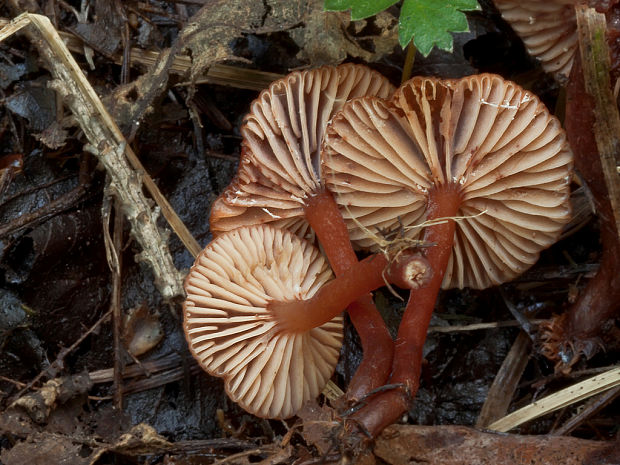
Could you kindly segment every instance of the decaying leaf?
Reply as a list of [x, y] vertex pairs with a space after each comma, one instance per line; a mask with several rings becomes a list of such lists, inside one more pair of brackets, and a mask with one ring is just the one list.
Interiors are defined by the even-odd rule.
[[303, 429], [302, 434], [307, 444], [310, 444], [317, 448], [321, 454], [326, 454], [335, 448], [335, 433], [338, 424], [334, 419], [334, 411], [326, 406], [321, 407], [315, 402], [309, 402], [304, 407], [297, 415], [303, 420]]
[[27, 71], [27, 65], [23, 63], [12, 64], [0, 63], [0, 88], [5, 89], [11, 84], [16, 81], [20, 79]]
[[[377, 35], [373, 35], [361, 37], [352, 37], [346, 32], [350, 22], [347, 14], [330, 12], [323, 12], [323, 0], [309, 0], [309, 10], [304, 19], [305, 26], [290, 30], [290, 35], [301, 49], [297, 56], [301, 60], [311, 63], [315, 66], [323, 64], [338, 64], [345, 60], [348, 56], [360, 58], [368, 62], [375, 62], [392, 52], [398, 41], [397, 18], [387, 11], [380, 12], [374, 20], [377, 27], [381, 32]], [[368, 46], [363, 48], [362, 43]]]
[[0, 454], [0, 461], [5, 465], [47, 465], [52, 464], [75, 465], [86, 465], [90, 463], [89, 456], [84, 457], [80, 455], [81, 445], [72, 441], [66, 437], [43, 434], [34, 434], [25, 441], [21, 441], [8, 450], [3, 450]]
[[43, 131], [50, 126], [56, 117], [56, 97], [55, 92], [47, 87], [48, 78], [40, 78], [35, 80], [25, 82], [20, 85], [20, 89], [15, 92], [5, 100], [6, 107], [13, 113], [28, 120], [31, 129], [37, 132]]
[[126, 348], [132, 355], [136, 357], [145, 353], [157, 345], [163, 337], [163, 333], [159, 319], [159, 315], [150, 313], [146, 305], [140, 305], [140, 306], [130, 309], [124, 317], [122, 337]]
[[[270, 6], [268, 8], [263, 0], [216, 0], [208, 3], [195, 15], [182, 31], [179, 37], [183, 50], [188, 50], [193, 58], [193, 62], [189, 75], [190, 79], [193, 83], [210, 65], [225, 60], [242, 60], [241, 58], [234, 56], [229, 46], [230, 42], [244, 33], [251, 32], [266, 32], [282, 30], [281, 22], [273, 19], [267, 21], [270, 11], [283, 12]], [[289, 18], [285, 13], [284, 17]]]
[[39, 133], [32, 134], [35, 138], [48, 147], [55, 150], [65, 145], [68, 135], [68, 131], [64, 129], [58, 121], [53, 121], [49, 126]]
[[123, 21], [120, 15], [120, 10], [115, 6], [121, 4], [116, 2], [98, 1], [95, 4], [94, 23], [79, 22], [71, 31], [78, 35], [87, 44], [95, 50], [108, 56], [110, 56], [118, 50], [121, 44], [121, 38]]

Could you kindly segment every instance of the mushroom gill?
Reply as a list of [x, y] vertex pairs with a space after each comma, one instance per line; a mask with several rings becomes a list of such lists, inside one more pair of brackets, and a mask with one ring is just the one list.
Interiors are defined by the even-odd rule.
[[272, 300], [293, 301], [311, 297], [333, 277], [324, 256], [311, 244], [288, 231], [264, 225], [240, 228], [217, 237], [200, 254], [186, 279], [185, 286], [187, 297], [184, 306], [184, 329], [191, 353], [209, 374], [223, 378], [227, 395], [244, 409], [258, 416], [268, 418], [287, 418], [293, 416], [305, 402], [318, 396], [334, 371], [342, 341], [342, 316], [337, 317], [321, 326], [302, 333], [288, 333], [280, 329], [266, 305]]
[[554, 75], [559, 82], [563, 83], [567, 81], [574, 59], [577, 48], [577, 27], [574, 9], [579, 0], [493, 0], [502, 16], [522, 39], [529, 53], [540, 61], [544, 70]]
[[572, 156], [560, 123], [533, 94], [498, 76], [486, 74], [454, 80], [415, 77], [396, 91], [391, 103], [369, 98], [351, 101], [333, 120], [327, 130], [322, 164], [323, 178], [339, 204], [353, 241], [358, 247], [376, 249], [376, 244], [368, 230], [419, 238], [432, 206], [429, 195], [436, 190], [450, 185], [459, 196], [452, 216], [456, 217], [454, 246], [443, 284], [443, 288], [462, 287], [483, 288], [513, 279], [535, 263], [541, 250], [555, 242], [570, 216], [568, 189], [572, 165]]
[[334, 114], [339, 111], [348, 99], [370, 95], [388, 98], [395, 88], [380, 74], [362, 65], [344, 64], [336, 67], [328, 66], [302, 71], [296, 71], [272, 83], [252, 104], [241, 131], [243, 137], [241, 158], [237, 176], [215, 202], [210, 216], [210, 228], [215, 233], [251, 224], [273, 223], [304, 235], [308, 233], [308, 227], [304, 217], [304, 209], [307, 198], [320, 192], [321, 184], [319, 177], [319, 150], [325, 127]]

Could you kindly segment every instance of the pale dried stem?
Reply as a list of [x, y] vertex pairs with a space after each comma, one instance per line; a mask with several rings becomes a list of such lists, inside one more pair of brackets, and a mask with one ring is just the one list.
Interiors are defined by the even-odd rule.
[[541, 398], [522, 408], [513, 412], [506, 416], [488, 425], [488, 429], [502, 432], [506, 432], [526, 422], [593, 396], [606, 391], [620, 385], [620, 366], [616, 366], [610, 370], [587, 379], [545, 397]]

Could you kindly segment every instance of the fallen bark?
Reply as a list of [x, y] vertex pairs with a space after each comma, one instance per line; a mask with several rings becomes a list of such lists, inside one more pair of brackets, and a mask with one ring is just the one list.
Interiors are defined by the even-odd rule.
[[528, 436], [487, 433], [463, 426], [427, 426], [393, 425], [384, 430], [381, 436], [377, 439], [374, 451], [375, 455], [390, 465], [527, 465], [533, 464], [558, 465], [608, 465], [620, 463], [620, 452], [617, 443], [587, 440], [563, 436]]

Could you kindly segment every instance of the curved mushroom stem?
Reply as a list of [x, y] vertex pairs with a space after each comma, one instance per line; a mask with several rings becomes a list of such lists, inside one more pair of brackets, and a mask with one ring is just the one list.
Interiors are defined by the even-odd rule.
[[[418, 389], [422, 358], [422, 351], [431, 317], [451, 253], [455, 231], [455, 220], [448, 220], [426, 227], [424, 234], [424, 242], [435, 244], [425, 250], [425, 256], [432, 267], [433, 273], [427, 285], [411, 291], [409, 300], [396, 339], [393, 367], [390, 383], [399, 387], [376, 395], [361, 409], [353, 415], [352, 419], [374, 437], [387, 426], [393, 423], [407, 411]], [[449, 184], [434, 188], [429, 194], [428, 221], [455, 216], [461, 203], [461, 196], [457, 185]]]
[[[383, 319], [377, 309], [369, 291], [358, 292], [358, 298], [350, 304], [347, 310], [352, 323], [360, 338], [363, 351], [363, 359], [349, 385], [347, 392], [348, 399], [355, 400], [385, 383], [389, 377], [394, 348], [394, 342]], [[315, 232], [337, 277], [348, 274], [358, 280], [363, 277], [356, 272], [348, 271], [359, 262], [350, 242], [348, 230], [337, 205], [330, 192], [323, 190], [308, 200], [305, 210], [305, 217]]]
[[[354, 265], [350, 270], [354, 271], [342, 274], [323, 286], [310, 299], [291, 301], [273, 301], [267, 304], [278, 324], [278, 329], [289, 332], [304, 332], [326, 323], [341, 313], [348, 306], [359, 298], [384, 285], [383, 272], [387, 265], [387, 261], [383, 255], [372, 255]], [[360, 329], [366, 336], [368, 323], [364, 322]], [[391, 337], [389, 345], [393, 345]]]

